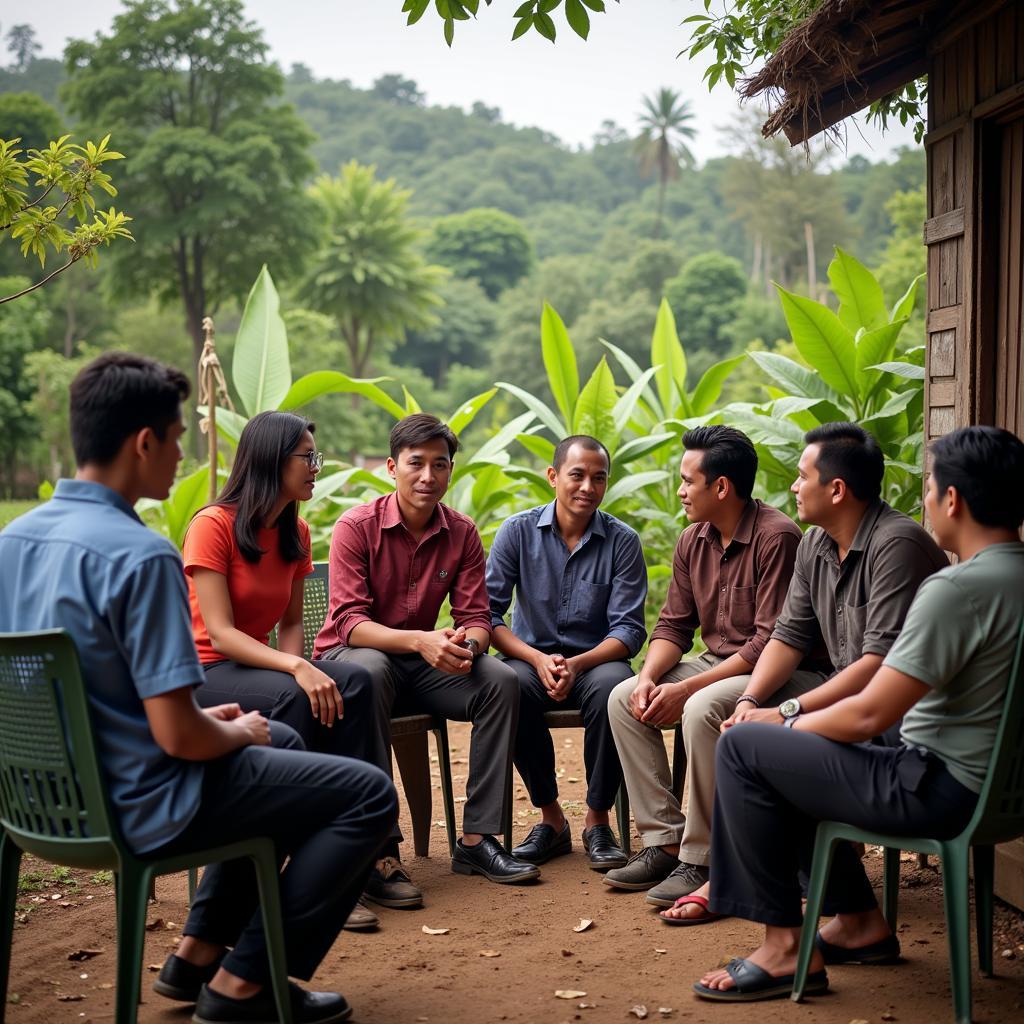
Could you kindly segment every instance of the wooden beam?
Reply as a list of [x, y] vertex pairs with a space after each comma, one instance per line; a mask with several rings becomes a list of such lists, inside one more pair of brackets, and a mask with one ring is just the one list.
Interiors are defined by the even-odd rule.
[[935, 332], [949, 330], [957, 328], [960, 322], [961, 312], [960, 304], [931, 310], [927, 315], [927, 332], [930, 334]]
[[925, 245], [931, 245], [949, 238], [958, 236], [963, 234], [965, 229], [965, 212], [962, 207], [926, 220], [924, 226], [923, 239]]
[[976, 25], [989, 17], [1007, 4], [1008, 0], [966, 0], [959, 4], [937, 25], [928, 42], [928, 54], [933, 55], [947, 48], [957, 39]]

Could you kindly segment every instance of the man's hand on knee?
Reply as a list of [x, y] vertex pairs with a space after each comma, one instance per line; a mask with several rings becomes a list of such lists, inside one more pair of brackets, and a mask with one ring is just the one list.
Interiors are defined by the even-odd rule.
[[652, 695], [656, 687], [655, 682], [641, 675], [638, 680], [637, 684], [629, 698], [629, 709], [634, 718], [639, 721], [643, 721], [643, 716], [647, 709]]

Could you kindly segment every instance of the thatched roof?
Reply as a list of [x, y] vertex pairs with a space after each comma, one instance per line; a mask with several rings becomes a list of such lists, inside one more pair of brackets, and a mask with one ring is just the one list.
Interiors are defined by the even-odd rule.
[[[964, 4], [952, 4], [947, 0], [824, 0], [817, 11], [791, 32], [761, 71], [743, 83], [740, 94], [747, 98], [766, 96], [771, 114], [763, 129], [766, 137], [783, 131], [792, 144], [803, 142], [906, 83], [924, 75], [928, 66], [928, 42], [940, 19], [946, 23], [955, 9], [963, 10]], [[984, 5], [984, 0], [972, 0], [974, 9]]]

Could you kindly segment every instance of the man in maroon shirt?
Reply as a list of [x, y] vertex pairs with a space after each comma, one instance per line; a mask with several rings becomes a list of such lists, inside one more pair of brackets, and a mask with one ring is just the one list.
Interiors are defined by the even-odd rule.
[[[485, 554], [473, 520], [440, 503], [449, 483], [458, 440], [450, 428], [431, 415], [417, 414], [402, 419], [391, 431], [388, 470], [397, 485], [394, 493], [346, 511], [334, 526], [330, 554], [330, 608], [315, 646], [314, 657], [350, 661], [367, 669], [373, 680], [383, 750], [390, 750], [390, 718], [396, 705], [404, 711], [426, 713], [473, 724], [462, 835], [451, 863], [454, 871], [465, 874], [478, 873], [497, 883], [522, 882], [540, 876], [537, 867], [509, 856], [494, 836], [501, 828], [507, 778], [518, 716], [519, 686], [514, 670], [486, 653], [490, 643], [490, 613], [485, 581]], [[397, 840], [372, 874], [365, 896], [384, 906], [418, 906], [423, 898], [399, 862]], [[440, 607], [449, 597], [454, 628], [435, 629]]]

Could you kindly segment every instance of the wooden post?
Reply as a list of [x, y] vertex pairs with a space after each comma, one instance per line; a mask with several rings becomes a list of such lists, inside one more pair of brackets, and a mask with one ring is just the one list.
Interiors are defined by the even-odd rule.
[[818, 301], [819, 297], [817, 293], [816, 262], [813, 226], [810, 221], [804, 221], [805, 242], [807, 255], [808, 281], [808, 294], [814, 301]]
[[209, 502], [216, 500], [217, 487], [217, 451], [216, 406], [215, 364], [213, 360], [206, 359], [207, 352], [213, 353], [214, 349], [213, 339], [215, 331], [212, 318], [205, 317], [202, 323], [204, 334], [204, 358], [206, 378], [205, 389], [208, 397], [207, 406], [207, 423], [209, 466]]

